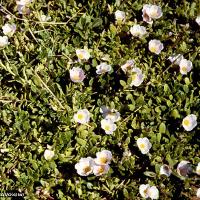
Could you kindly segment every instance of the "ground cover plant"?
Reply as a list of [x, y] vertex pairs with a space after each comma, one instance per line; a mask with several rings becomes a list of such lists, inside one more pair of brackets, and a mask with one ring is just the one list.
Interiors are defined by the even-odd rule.
[[[200, 4], [198, 0], [190, 1], [169, 0], [163, 1], [126, 0], [122, 1], [102, 0], [98, 1], [58, 0], [0, 0], [0, 27], [0, 138], [1, 170], [0, 174], [1, 194], [11, 190], [23, 193], [25, 199], [59, 199], [64, 200], [87, 199], [91, 200], [142, 199], [181, 199], [200, 199], [200, 140], [199, 121], [200, 101], [199, 97], [200, 57]], [[2, 200], [12, 198], [1, 195]]]

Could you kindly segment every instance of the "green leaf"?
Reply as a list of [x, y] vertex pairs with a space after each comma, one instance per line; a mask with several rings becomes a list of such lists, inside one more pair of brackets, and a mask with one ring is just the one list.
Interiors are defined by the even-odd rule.
[[157, 132], [157, 140], [160, 145], [160, 143], [162, 134], [161, 133], [160, 131], [158, 134]]
[[162, 122], [159, 126], [159, 133], [165, 133], [166, 131], [166, 126], [164, 122]]
[[123, 190], [124, 197], [129, 198], [129, 194], [127, 189], [125, 187]]
[[156, 173], [149, 171], [145, 171], [144, 174], [146, 176], [155, 178], [156, 177]]
[[117, 28], [112, 24], [110, 26], [110, 30], [113, 35], [114, 36], [115, 36], [117, 32]]
[[94, 18], [93, 25], [92, 24], [93, 28], [98, 27], [100, 28], [102, 26], [103, 20], [100, 18], [96, 18], [95, 20]]
[[76, 138], [76, 139], [78, 143], [79, 144], [83, 146], [84, 146], [88, 143], [86, 141], [80, 138]]
[[176, 109], [175, 109], [171, 111], [171, 116], [175, 118], [176, 120], [176, 118], [180, 118], [180, 115], [178, 110]]
[[120, 84], [124, 87], [126, 86], [126, 82], [122, 80], [120, 80]]

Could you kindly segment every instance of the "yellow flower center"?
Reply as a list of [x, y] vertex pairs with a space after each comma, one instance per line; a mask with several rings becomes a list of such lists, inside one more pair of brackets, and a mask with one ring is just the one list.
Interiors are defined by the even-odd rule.
[[107, 115], [107, 117], [111, 118], [115, 116], [115, 113], [109, 112]]
[[183, 122], [183, 123], [185, 126], [189, 126], [190, 125], [190, 121], [187, 119], [186, 118]]
[[185, 72], [187, 72], [187, 67], [183, 66], [185, 67], [182, 67], [182, 71]]
[[133, 82], [134, 81], [137, 79], [137, 74], [136, 73], [131, 76]]
[[141, 149], [144, 149], [145, 148], [145, 144], [143, 143], [139, 145], [140, 150]]
[[81, 120], [84, 118], [83, 114], [78, 114], [77, 117], [80, 121]]
[[100, 174], [104, 172], [104, 166], [100, 166], [98, 169], [98, 173]]
[[131, 70], [131, 64], [127, 63], [125, 64], [124, 64], [122, 68], [124, 68], [126, 70]]
[[84, 59], [84, 55], [85, 54], [82, 53], [78, 54], [79, 59]]
[[157, 10], [155, 9], [153, 9], [150, 14], [151, 14], [151, 17], [157, 17], [158, 15]]
[[156, 46], [151, 46], [150, 49], [151, 52], [155, 53], [157, 50]]
[[99, 158], [100, 162], [100, 163], [105, 164], [109, 161], [108, 160], [106, 157], [101, 157]]
[[74, 74], [72, 78], [75, 80], [80, 80], [79, 74], [75, 74], [75, 76]]
[[144, 190], [144, 194], [146, 195], [148, 191], [148, 188]]
[[84, 172], [85, 173], [89, 173], [87, 172], [91, 171], [91, 167], [89, 166], [85, 166], [83, 170]]
[[101, 71], [101, 73], [106, 73], [108, 71], [104, 68], [102, 68]]
[[117, 20], [118, 22], [122, 22], [123, 20], [123, 18], [122, 17], [118, 17]]
[[132, 68], [130, 64], [127, 64], [126, 68], [127, 70], [131, 70], [131, 68]]
[[109, 131], [110, 131], [110, 126], [108, 125], [106, 125], [104, 129], [104, 130]]

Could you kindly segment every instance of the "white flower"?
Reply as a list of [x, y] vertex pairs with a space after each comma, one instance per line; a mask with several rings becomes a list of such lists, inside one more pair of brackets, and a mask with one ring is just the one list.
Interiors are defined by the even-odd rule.
[[110, 109], [105, 106], [102, 106], [100, 109], [100, 111], [105, 119], [109, 119], [113, 121], [114, 122], [116, 122], [120, 120], [120, 114], [117, 110], [113, 109]]
[[137, 141], [137, 145], [140, 150], [142, 154], [147, 154], [151, 148], [152, 146], [152, 145], [149, 140], [149, 139], [145, 137], [143, 138], [138, 138]]
[[198, 25], [200, 26], [200, 15], [198, 16], [197, 16], [196, 20], [195, 20]]
[[119, 22], [119, 24], [125, 22], [126, 17], [125, 12], [118, 10], [115, 12], [115, 18], [118, 24]]
[[138, 68], [133, 68], [132, 70], [132, 74], [130, 75], [131, 77], [132, 82], [131, 82], [130, 86], [134, 86], [138, 87], [143, 82], [144, 76], [142, 73], [142, 71]]
[[149, 43], [149, 50], [153, 53], [158, 54], [156, 55], [160, 54], [160, 53], [163, 49], [164, 47], [162, 43], [161, 44], [160, 40], [152, 39], [154, 40], [150, 40]]
[[31, 0], [16, 0], [16, 4], [18, 5], [25, 6], [33, 1]]
[[147, 192], [150, 198], [153, 199], [158, 199], [159, 197], [159, 191], [156, 186], [151, 186], [153, 187], [148, 188]]
[[86, 77], [84, 72], [81, 68], [77, 67], [73, 67], [70, 71], [70, 79], [74, 82], [83, 82], [83, 81], [85, 78]]
[[142, 184], [141, 186], [140, 184], [139, 191], [140, 195], [144, 198], [145, 198], [145, 199], [149, 197], [148, 192], [149, 187], [150, 189], [150, 185], [148, 184]]
[[164, 165], [160, 167], [160, 175], [164, 175], [168, 177], [171, 175], [172, 171], [168, 165]]
[[94, 162], [98, 165], [106, 165], [110, 164], [110, 163], [112, 159], [112, 155], [111, 151], [107, 150], [102, 150], [101, 152], [97, 152], [96, 155], [96, 159], [95, 157]]
[[83, 110], [79, 110], [74, 116], [74, 117], [75, 122], [82, 123], [80, 124], [85, 124], [89, 122], [90, 118], [90, 114], [88, 110], [86, 109], [81, 109]]
[[200, 162], [199, 162], [196, 168], [196, 172], [199, 176], [200, 174]]
[[54, 156], [55, 155], [54, 151], [46, 149], [44, 153], [44, 158], [47, 160], [51, 160]]
[[191, 71], [192, 67], [192, 62], [186, 59], [182, 59], [180, 62], [179, 66], [180, 68], [180, 73], [184, 75]]
[[196, 194], [199, 199], [200, 197], [200, 188], [198, 188]]
[[121, 66], [121, 68], [124, 72], [125, 73], [131, 73], [134, 66], [134, 62], [135, 64], [134, 60], [128, 60], [125, 64]]
[[8, 39], [8, 37], [6, 36], [0, 36], [0, 48], [2, 48], [9, 44]]
[[142, 14], [143, 20], [144, 21], [148, 23], [151, 24], [153, 23], [153, 21], [152, 19], [156, 19], [160, 18], [163, 14], [160, 6], [153, 5], [149, 4], [145, 4], [144, 6], [143, 4], [143, 10], [142, 8], [143, 16]]
[[90, 157], [86, 157], [88, 158], [81, 158], [77, 164], [75, 165], [75, 169], [76, 169], [78, 174], [82, 176], [87, 176], [93, 172], [94, 160]]
[[14, 24], [5, 24], [2, 28], [4, 34], [8, 36], [11, 36], [15, 33], [16, 29], [16, 25]]
[[178, 55], [173, 55], [168, 58], [172, 64], [173, 62], [174, 64], [179, 65], [182, 59], [184, 59], [183, 55], [181, 54], [176, 54]]
[[104, 129], [106, 134], [111, 134], [115, 131], [117, 127], [115, 123], [114, 125], [114, 122], [110, 119], [105, 119], [101, 120], [101, 128]]
[[161, 17], [163, 15], [161, 7], [156, 5], [151, 5], [151, 6], [147, 8], [146, 12], [149, 17], [153, 19], [157, 19]]
[[135, 25], [131, 27], [130, 30], [131, 34], [136, 37], [142, 38], [143, 36], [147, 34], [146, 28], [143, 26], [137, 25]]
[[188, 176], [188, 174], [190, 174], [192, 170], [191, 165], [190, 167], [190, 163], [191, 162], [187, 161], [184, 160], [180, 162], [177, 167], [177, 173], [181, 176]]
[[51, 18], [50, 16], [42, 15], [40, 17], [40, 21], [42, 22], [46, 22], [52, 19]]
[[93, 168], [93, 172], [95, 176], [100, 176], [105, 174], [109, 171], [110, 167], [109, 165], [94, 165]]
[[30, 13], [30, 10], [27, 8], [28, 4], [29, 4], [33, 1], [31, 0], [18, 0], [16, 1], [17, 7], [17, 11], [18, 9], [19, 14], [25, 14], [23, 13], [28, 14]]
[[101, 74], [111, 71], [112, 67], [111, 69], [111, 66], [104, 62], [102, 63], [101, 64], [96, 66], [97, 70], [96, 71], [97, 74]]
[[186, 131], [190, 131], [196, 127], [197, 125], [197, 119], [196, 115], [192, 114], [189, 115], [188, 115], [183, 119], [182, 124], [182, 125]]
[[90, 54], [88, 50], [82, 49], [78, 49], [76, 50], [76, 54], [78, 58], [78, 59], [83, 60], [88, 60], [90, 58]]
[[147, 13], [150, 9], [151, 5], [150, 4], [147, 4], [143, 5], [142, 13], [144, 14], [142, 14], [143, 20], [144, 21], [148, 23], [151, 24], [153, 23], [152, 17], [151, 19]]

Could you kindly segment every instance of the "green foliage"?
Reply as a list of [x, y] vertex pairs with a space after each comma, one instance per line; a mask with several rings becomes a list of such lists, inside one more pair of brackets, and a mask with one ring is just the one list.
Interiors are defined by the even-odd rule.
[[[193, 173], [188, 179], [181, 180], [176, 173], [177, 163], [182, 160], [188, 160], [192, 163], [194, 168], [200, 160], [199, 155], [199, 127], [189, 132], [185, 132], [181, 124], [184, 117], [191, 113], [196, 114], [198, 120], [200, 108], [199, 89], [200, 62], [199, 58], [200, 48], [200, 35], [199, 28], [195, 20], [200, 8], [198, 0], [194, 1], [151, 1], [135, 0], [117, 1], [105, 0], [100, 1], [56, 0], [36, 0], [30, 5], [31, 15], [23, 15], [18, 14], [15, 0], [1, 2], [1, 14], [0, 21], [2, 26], [9, 20], [5, 18], [6, 13], [11, 15], [11, 21], [17, 25], [17, 31], [9, 40], [10, 44], [0, 51], [0, 128], [1, 138], [0, 149], [9, 149], [5, 152], [1, 151], [1, 181], [1, 191], [16, 189], [25, 193], [25, 199], [38, 199], [38, 193], [41, 199], [53, 198], [63, 200], [86, 199], [141, 199], [138, 189], [141, 184], [148, 183], [157, 186], [160, 192], [160, 199], [191, 199], [195, 194], [195, 189], [199, 187], [199, 177]], [[103, 149], [111, 150], [113, 157], [109, 173], [101, 177], [90, 176], [82, 177], [77, 174], [74, 166], [80, 158], [89, 156], [94, 157], [96, 153]], [[117, 130], [111, 135], [106, 135], [100, 127], [101, 114], [99, 110], [102, 105], [119, 110], [122, 119], [117, 123]], [[119, 67], [129, 59], [134, 59], [137, 67], [141, 68], [145, 76], [144, 82], [138, 87], [129, 87], [129, 80]], [[155, 3], [161, 6], [163, 11], [163, 17], [155, 21], [152, 25], [142, 22], [142, 6], [146, 3]], [[174, 53], [180, 53], [193, 62], [193, 70], [186, 76], [180, 74], [177, 66], [172, 64], [166, 59]], [[73, 115], [81, 108], [87, 108], [92, 114], [89, 126], [74, 124]], [[83, 68], [87, 76], [83, 83], [77, 84], [72, 82], [69, 77], [69, 69], [75, 66]], [[130, 37], [129, 29], [136, 21], [146, 27], [149, 35], [142, 39]], [[140, 137], [148, 137], [153, 145], [149, 156], [141, 154], [136, 145], [136, 140]], [[160, 55], [153, 55], [148, 49], [148, 41], [155, 38], [161, 40], [164, 44], [164, 49]], [[77, 63], [76, 49], [85, 47], [89, 49], [92, 57], [88, 62]], [[102, 75], [96, 75], [96, 66], [103, 61], [103, 57], [113, 68], [112, 72]], [[121, 10], [127, 13], [126, 23], [119, 26], [115, 23], [114, 14], [115, 10]], [[164, 178], [159, 175], [159, 167], [164, 164], [168, 164], [173, 170], [173, 175], [168, 178]], [[43, 155], [47, 145], [51, 145], [55, 152], [55, 157], [49, 161], [45, 160]], [[38, 18], [42, 13], [51, 17], [51, 21], [42, 24]]]

